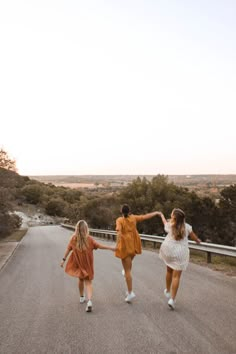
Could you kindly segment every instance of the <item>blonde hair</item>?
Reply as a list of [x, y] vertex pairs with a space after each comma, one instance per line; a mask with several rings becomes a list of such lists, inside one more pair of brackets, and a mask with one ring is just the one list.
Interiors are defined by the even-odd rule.
[[87, 223], [83, 220], [79, 220], [76, 225], [75, 230], [76, 244], [77, 248], [82, 251], [83, 250], [85, 250], [88, 246], [88, 237], [89, 231]]
[[176, 240], [180, 240], [184, 238], [185, 232], [185, 213], [180, 209], [176, 208], [174, 209], [173, 210], [171, 216], [171, 222], [172, 232]]

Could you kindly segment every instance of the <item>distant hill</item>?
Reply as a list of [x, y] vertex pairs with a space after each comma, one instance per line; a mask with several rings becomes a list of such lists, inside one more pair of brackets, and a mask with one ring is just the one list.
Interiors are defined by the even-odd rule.
[[[30, 176], [30, 178], [37, 180], [44, 183], [63, 184], [71, 184], [75, 183], [88, 184], [101, 184], [106, 185], [109, 183], [123, 186], [132, 181], [138, 177], [142, 178], [144, 177], [150, 180], [156, 175], [46, 175], [44, 176]], [[232, 184], [236, 184], [236, 174], [224, 175], [206, 175], [168, 175], [169, 182], [172, 182], [177, 185], [185, 186], [202, 185], [206, 185], [218, 187], [224, 187]]]

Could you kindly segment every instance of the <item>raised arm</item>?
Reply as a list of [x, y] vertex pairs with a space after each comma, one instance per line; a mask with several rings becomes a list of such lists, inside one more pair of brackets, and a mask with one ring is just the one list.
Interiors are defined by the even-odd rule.
[[158, 213], [160, 212], [156, 211], [154, 212], [153, 212], [146, 214], [142, 216], [142, 220], [146, 220], [154, 217], [160, 214]]
[[202, 243], [201, 242], [201, 239], [198, 238], [196, 234], [192, 231], [189, 235], [189, 238], [194, 241], [198, 244]]
[[157, 216], [158, 214], [161, 218], [164, 225], [168, 222], [167, 221], [163, 213], [161, 212], [156, 212], [158, 213]]

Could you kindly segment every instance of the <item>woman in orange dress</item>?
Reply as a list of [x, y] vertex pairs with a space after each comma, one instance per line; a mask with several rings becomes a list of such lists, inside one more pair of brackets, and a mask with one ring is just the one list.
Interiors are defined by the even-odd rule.
[[86, 308], [86, 312], [91, 312], [92, 310], [92, 281], [94, 277], [94, 265], [93, 250], [100, 249], [110, 250], [114, 251], [117, 249], [114, 247], [106, 246], [97, 242], [89, 235], [89, 231], [87, 223], [83, 220], [80, 220], [77, 224], [75, 229], [75, 233], [73, 234], [65, 252], [64, 256], [61, 262], [61, 267], [63, 267], [67, 257], [71, 251], [72, 251], [65, 268], [65, 272], [70, 275], [79, 279], [78, 284], [80, 295], [80, 303], [85, 303], [85, 298], [84, 287], [86, 290], [88, 300]]
[[143, 215], [134, 215], [130, 213], [130, 209], [128, 205], [124, 204], [121, 210], [122, 214], [122, 217], [120, 217], [116, 220], [117, 242], [117, 248], [115, 254], [115, 256], [121, 259], [124, 270], [122, 272], [125, 276], [128, 291], [126, 294], [125, 302], [131, 302], [135, 298], [135, 294], [132, 290], [132, 277], [131, 273], [132, 265], [132, 260], [136, 254], [141, 254], [142, 250], [141, 240], [138, 232], [136, 226], [137, 222], [140, 222], [154, 217], [160, 214], [157, 211]]

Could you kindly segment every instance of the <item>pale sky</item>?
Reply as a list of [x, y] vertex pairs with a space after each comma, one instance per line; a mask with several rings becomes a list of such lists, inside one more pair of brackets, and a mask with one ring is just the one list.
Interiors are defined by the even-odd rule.
[[75, 0], [0, 0], [0, 144], [16, 161], [19, 173], [23, 175], [88, 174], [222, 174], [236, 173], [236, 0]]

